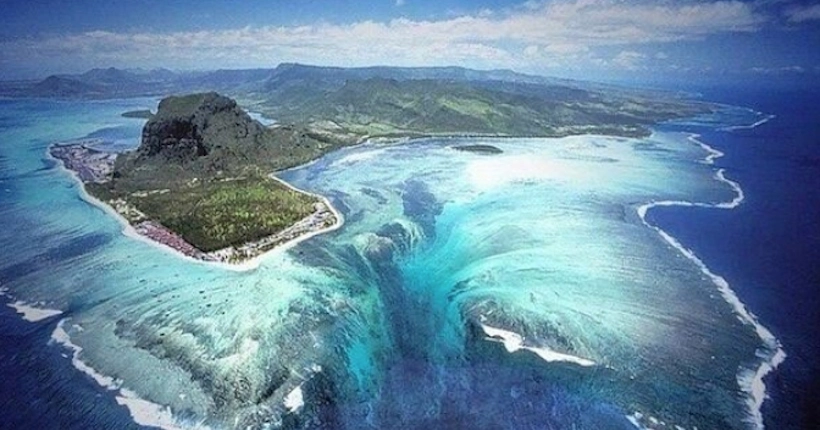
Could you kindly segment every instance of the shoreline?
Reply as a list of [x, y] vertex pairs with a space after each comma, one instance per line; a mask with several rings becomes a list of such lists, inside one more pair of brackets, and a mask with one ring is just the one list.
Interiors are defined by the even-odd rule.
[[115, 219], [122, 227], [121, 232], [124, 236], [150, 245], [188, 261], [200, 264], [210, 265], [222, 269], [238, 272], [250, 271], [259, 267], [260, 263], [272, 253], [289, 249], [305, 240], [321, 234], [339, 229], [345, 223], [341, 214], [330, 202], [326, 197], [300, 189], [275, 176], [275, 172], [267, 176], [294, 191], [308, 195], [320, 200], [334, 216], [334, 223], [327, 227], [306, 232], [286, 241], [276, 244], [271, 248], [251, 258], [234, 263], [223, 261], [214, 261], [197, 258], [186, 254], [177, 249], [142, 234], [121, 214], [115, 210], [112, 206], [92, 195], [88, 192], [84, 183], [77, 172], [67, 167], [65, 161], [55, 157], [51, 152], [51, 148], [56, 145], [49, 145], [46, 155], [49, 160], [55, 161], [61, 171], [69, 174], [79, 186], [79, 194], [81, 199], [104, 212]]
[[[741, 366], [736, 376], [740, 390], [747, 395], [746, 402], [749, 415], [746, 422], [758, 430], [765, 429], [761, 407], [768, 397], [763, 379], [783, 362], [787, 356], [780, 342], [769, 329], [762, 324], [754, 313], [750, 311], [737, 295], [725, 278], [715, 273], [690, 249], [686, 247], [674, 237], [659, 227], [648, 222], [646, 216], [649, 210], [656, 207], [690, 207], [731, 210], [741, 205], [746, 196], [738, 183], [725, 177], [725, 168], [719, 168], [714, 175], [714, 180], [729, 185], [735, 193], [735, 197], [730, 201], [713, 203], [669, 200], [653, 201], [639, 205], [635, 209], [643, 225], [657, 232], [663, 240], [695, 264], [704, 275], [711, 280], [724, 300], [729, 304], [733, 312], [743, 324], [752, 327], [763, 344], [762, 348], [757, 348], [755, 356], [761, 360], [757, 368], [745, 368]], [[726, 154], [699, 140], [700, 134], [689, 133], [688, 140], [705, 150], [707, 155], [702, 162], [708, 165], [714, 165], [714, 160]], [[739, 128], [753, 128], [772, 119], [772, 114], [750, 126], [744, 126]], [[630, 421], [638, 421], [634, 416], [630, 416]], [[719, 130], [730, 130], [725, 127]]]

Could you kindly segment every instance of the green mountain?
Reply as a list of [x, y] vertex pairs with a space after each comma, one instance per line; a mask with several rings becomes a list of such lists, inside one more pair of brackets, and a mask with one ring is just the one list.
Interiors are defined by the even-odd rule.
[[340, 146], [341, 142], [321, 138], [303, 128], [290, 126], [269, 128], [252, 119], [231, 99], [216, 93], [199, 93], [183, 96], [167, 97], [160, 102], [157, 113], [144, 125], [140, 146], [134, 151], [117, 157], [111, 180], [101, 184], [86, 184], [89, 192], [112, 205], [134, 224], [150, 220], [168, 228], [202, 251], [214, 251], [230, 246], [238, 246], [279, 232], [314, 212], [317, 201], [314, 197], [291, 190], [268, 176], [272, 172], [304, 163]]
[[[662, 120], [690, 115], [709, 110], [707, 105], [679, 99], [669, 94], [650, 94], [622, 91], [604, 92], [563, 85], [539, 83], [534, 79], [512, 80], [518, 75], [506, 76], [511, 80], [484, 80], [478, 72], [474, 79], [428, 79], [407, 78], [407, 69], [393, 70], [393, 75], [402, 75], [406, 78], [354, 77], [376, 73], [374, 69], [359, 70], [355, 73], [345, 72], [339, 78], [332, 69], [300, 67], [297, 74], [291, 67], [279, 73], [279, 69], [265, 85], [265, 91], [254, 94], [259, 100], [252, 107], [282, 123], [304, 124], [319, 129], [330, 126], [358, 134], [371, 136], [396, 135], [471, 134], [513, 136], [560, 136], [572, 134], [595, 133], [633, 136], [647, 133], [646, 126]], [[429, 70], [432, 75], [446, 72]], [[447, 71], [445, 75], [454, 76], [454, 71]]]
[[198, 93], [184, 96], [171, 96], [161, 100], [157, 113], [144, 125], [141, 144], [136, 150], [120, 157], [114, 171], [113, 188], [128, 191], [157, 188], [188, 181], [263, 175], [307, 162], [346, 143], [340, 140], [333, 140], [298, 126], [266, 127], [254, 120], [231, 99], [216, 93]]
[[709, 106], [682, 99], [676, 94], [528, 75], [506, 70], [480, 71], [457, 67], [371, 67], [349, 68], [311, 66], [292, 63], [284, 63], [272, 69], [224, 70], [197, 72], [173, 72], [165, 69], [149, 70], [95, 69], [79, 75], [58, 75], [26, 86], [19, 83], [0, 85], [0, 95], [75, 98], [101, 98], [176, 94], [217, 91], [240, 100], [242, 105], [261, 112], [282, 124], [291, 124], [307, 127], [323, 136], [355, 140], [357, 136], [453, 134], [479, 134], [529, 136], [557, 136], [582, 133], [633, 135], [646, 133], [646, 126], [658, 121], [709, 110]]

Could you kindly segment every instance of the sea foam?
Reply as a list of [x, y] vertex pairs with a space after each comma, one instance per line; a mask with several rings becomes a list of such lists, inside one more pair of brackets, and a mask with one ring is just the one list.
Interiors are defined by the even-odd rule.
[[[686, 247], [675, 238], [660, 228], [649, 223], [645, 218], [649, 209], [660, 206], [674, 206], [731, 209], [738, 207], [746, 198], [739, 183], [726, 178], [724, 169], [719, 169], [715, 175], [715, 179], [730, 186], [735, 191], [735, 196], [731, 201], [714, 203], [679, 201], [663, 201], [651, 202], [637, 207], [636, 210], [643, 224], [657, 232], [668, 243], [696, 265], [717, 287], [725, 301], [729, 303], [737, 317], [741, 322], [752, 327], [763, 342], [765, 349], [757, 351], [762, 363], [755, 369], [740, 370], [737, 379], [741, 389], [748, 395], [747, 402], [749, 413], [747, 420], [755, 429], [764, 429], [761, 407], [767, 396], [763, 378], [785, 360], [786, 354], [780, 342], [766, 327], [761, 324], [756, 316], [746, 307], [723, 277], [712, 272], [704, 262], [691, 250]], [[689, 139], [706, 150], [708, 154], [704, 161], [708, 164], [713, 164], [715, 160], [725, 154], [700, 141], [698, 135], [692, 134]]]
[[[24, 320], [31, 322], [38, 322], [63, 313], [61, 310], [43, 308], [33, 306], [23, 301], [18, 300], [12, 303], [8, 303], [7, 306], [14, 309], [17, 313], [21, 315]], [[5, 287], [0, 287], [0, 297], [10, 297], [9, 289]]]
[[285, 406], [289, 412], [298, 412], [304, 405], [304, 398], [302, 389], [301, 384], [285, 396], [284, 401]]
[[519, 334], [501, 329], [481, 324], [483, 330], [490, 340], [500, 340], [504, 345], [507, 351], [511, 353], [520, 350], [527, 350], [534, 353], [547, 362], [567, 362], [586, 367], [596, 365], [594, 361], [571, 355], [557, 352], [546, 347], [533, 347], [524, 345], [524, 338]]
[[134, 392], [122, 387], [122, 381], [103, 374], [97, 371], [80, 359], [83, 348], [73, 343], [64, 325], [68, 319], [62, 319], [57, 325], [51, 336], [51, 341], [63, 346], [72, 352], [71, 361], [73, 366], [90, 377], [100, 386], [115, 393], [115, 399], [117, 403], [127, 408], [134, 422], [141, 425], [160, 428], [164, 430], [177, 430], [188, 429], [205, 430], [209, 428], [200, 423], [194, 424], [181, 424], [172, 414], [169, 408], [150, 402], [141, 398]]
[[40, 308], [31, 306], [21, 301], [16, 301], [16, 302], [7, 304], [19, 314], [21, 314], [23, 319], [30, 322], [36, 322], [44, 320], [54, 316], [62, 314], [62, 311], [53, 309]]
[[[763, 118], [749, 125], [730, 126], [722, 128], [721, 130], [726, 131], [730, 131], [742, 129], [752, 129], [764, 124], [770, 121], [777, 116], [770, 114]], [[756, 112], [757, 114], [762, 115], [760, 112]]]

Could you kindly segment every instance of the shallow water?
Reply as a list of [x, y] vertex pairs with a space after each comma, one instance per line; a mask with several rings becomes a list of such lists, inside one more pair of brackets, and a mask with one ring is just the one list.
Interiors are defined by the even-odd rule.
[[[72, 345], [83, 348], [76, 357], [99, 374], [116, 379], [107, 390], [86, 379], [53, 387], [53, 391], [97, 389], [113, 400], [125, 388], [168, 410], [128, 410], [141, 423], [176, 420], [179, 425], [227, 428], [278, 426], [289, 428], [632, 428], [637, 412], [643, 424], [656, 420], [686, 428], [747, 428], [749, 394], [738, 385], [738, 374], [759, 366], [756, 350], [765, 346], [751, 325], [744, 323], [702, 270], [641, 221], [636, 208], [653, 201], [731, 202], [738, 195], [727, 182], [716, 180], [714, 167], [701, 161], [709, 154], [682, 132], [659, 130], [646, 140], [585, 136], [556, 139], [428, 139], [399, 145], [367, 144], [331, 153], [317, 162], [280, 175], [298, 187], [327, 195], [347, 220], [342, 228], [265, 257], [258, 269], [240, 273], [187, 261], [159, 248], [122, 236], [119, 223], [79, 198], [77, 183], [45, 157], [46, 146], [54, 141], [93, 136], [123, 147], [142, 121], [117, 116], [128, 109], [154, 108], [150, 99], [79, 104], [1, 101], [0, 179], [3, 190], [0, 221], [15, 228], [0, 231], [3, 249], [12, 250], [0, 265], [0, 280], [11, 301], [64, 312], [33, 324], [51, 333], [60, 321]], [[36, 357], [61, 351], [70, 363], [71, 350], [40, 340], [17, 348], [6, 336], [2, 350]], [[758, 113], [736, 109], [697, 122], [719, 126], [754, 123], [761, 118]], [[504, 153], [484, 156], [450, 148], [465, 143], [492, 144]], [[110, 401], [88, 419], [121, 419], [123, 408]], [[520, 335], [521, 349], [505, 345], [493, 329]], [[39, 419], [64, 416], [61, 408], [46, 408]], [[20, 330], [17, 322], [3, 324], [4, 331]]]

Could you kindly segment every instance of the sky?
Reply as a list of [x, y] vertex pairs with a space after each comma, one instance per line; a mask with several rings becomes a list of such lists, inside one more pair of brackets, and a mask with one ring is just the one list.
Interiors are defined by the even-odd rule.
[[251, 1], [95, 0], [0, 0], [0, 80], [39, 78], [58, 73], [75, 73], [101, 67], [189, 70], [273, 67], [282, 62], [340, 66], [394, 65], [399, 66], [460, 66], [481, 69], [506, 69], [542, 75], [594, 80], [723, 79], [820, 79], [820, 0], [730, 0], [684, 1], [556, 0], [547, 1], [457, 0], [383, 0], [366, 2], [349, 0]]

